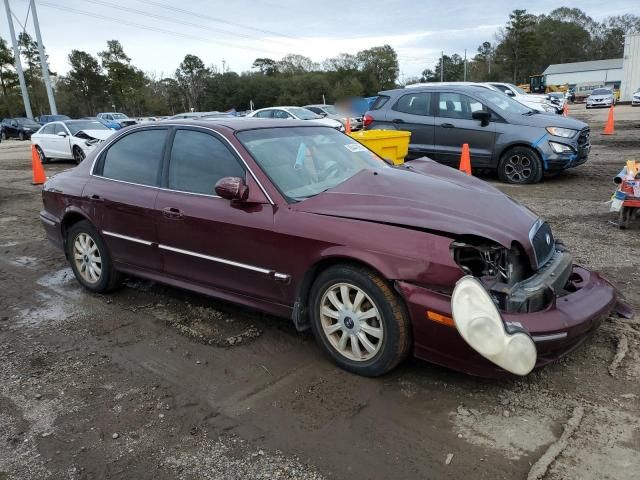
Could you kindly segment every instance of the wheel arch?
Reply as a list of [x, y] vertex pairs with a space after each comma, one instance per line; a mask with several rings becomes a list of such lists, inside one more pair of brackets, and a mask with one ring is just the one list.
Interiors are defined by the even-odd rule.
[[66, 241], [67, 233], [70, 228], [77, 223], [81, 221], [88, 221], [95, 229], [95, 226], [84, 212], [74, 209], [69, 209], [63, 216], [60, 222], [61, 233], [62, 237], [63, 243], [66, 247]]
[[385, 268], [381, 265], [373, 265], [378, 263], [346, 255], [333, 255], [328, 257], [324, 257], [318, 260], [310, 266], [304, 274], [296, 289], [296, 295], [292, 315], [292, 319], [297, 330], [301, 332], [310, 328], [309, 307], [311, 288], [318, 276], [324, 271], [336, 265], [341, 265], [358, 267], [367, 269], [386, 279], [390, 277], [384, 273]]

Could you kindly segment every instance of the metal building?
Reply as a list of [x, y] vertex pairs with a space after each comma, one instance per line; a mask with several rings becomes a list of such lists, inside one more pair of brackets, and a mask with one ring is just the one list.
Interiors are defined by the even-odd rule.
[[633, 93], [640, 89], [640, 32], [633, 34], [629, 34], [625, 36], [624, 53], [624, 62], [622, 76], [621, 95], [620, 99], [623, 101], [631, 101]]
[[620, 88], [623, 76], [623, 58], [618, 59], [613, 59], [557, 64], [550, 65], [543, 73], [545, 77], [547, 85], [566, 85], [573, 86], [591, 82], [595, 84], [603, 84], [608, 87], [616, 89]]

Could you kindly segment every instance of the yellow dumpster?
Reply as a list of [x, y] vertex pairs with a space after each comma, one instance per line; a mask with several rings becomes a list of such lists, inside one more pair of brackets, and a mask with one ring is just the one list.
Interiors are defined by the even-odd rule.
[[391, 161], [397, 165], [403, 163], [408, 151], [411, 132], [406, 131], [388, 130], [363, 130], [361, 131], [351, 132], [349, 135], [356, 140], [361, 143], [380, 156]]

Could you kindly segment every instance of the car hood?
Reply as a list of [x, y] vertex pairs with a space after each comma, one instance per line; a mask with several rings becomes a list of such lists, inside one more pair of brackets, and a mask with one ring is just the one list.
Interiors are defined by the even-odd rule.
[[81, 130], [74, 135], [77, 137], [85, 138], [82, 136], [83, 132], [86, 136], [102, 140], [104, 140], [108, 138], [115, 133], [113, 130], [109, 130], [97, 129], [98, 130], [91, 129]]
[[589, 126], [586, 123], [576, 119], [553, 114], [538, 113], [531, 115], [513, 114], [509, 115], [509, 119], [510, 123], [517, 125], [545, 128], [551, 126], [580, 130], [579, 131]]
[[519, 242], [531, 257], [532, 253], [529, 240], [529, 231], [538, 218], [536, 214], [485, 182], [427, 159], [419, 159], [411, 162], [411, 166], [362, 171], [336, 187], [309, 199], [292, 205], [292, 209], [309, 213], [354, 219], [415, 228], [453, 237], [464, 234], [475, 235], [493, 240], [509, 248], [514, 240]]
[[318, 119], [308, 120], [310, 121], [318, 123], [335, 128], [340, 126], [343, 125], [339, 121], [329, 118], [320, 118], [322, 119]]

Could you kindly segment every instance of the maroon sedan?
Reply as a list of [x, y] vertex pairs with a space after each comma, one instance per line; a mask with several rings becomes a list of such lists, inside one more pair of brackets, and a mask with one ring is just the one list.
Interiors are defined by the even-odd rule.
[[311, 327], [321, 347], [343, 368], [364, 375], [380, 375], [391, 369], [412, 352], [416, 357], [469, 373], [491, 377], [508, 372], [521, 375], [561, 357], [584, 341], [617, 304], [617, 291], [597, 274], [573, 264], [571, 256], [553, 237], [549, 225], [538, 216], [484, 182], [423, 158], [407, 166], [393, 167], [349, 137], [333, 129], [307, 122], [254, 119], [224, 119], [213, 121], [179, 121], [131, 127], [113, 136], [77, 167], [52, 177], [44, 186], [41, 219], [51, 241], [64, 251], [80, 284], [92, 292], [105, 292], [117, 286], [122, 273], [135, 275], [231, 301], [291, 319], [300, 331]]

